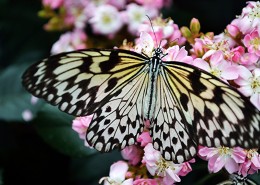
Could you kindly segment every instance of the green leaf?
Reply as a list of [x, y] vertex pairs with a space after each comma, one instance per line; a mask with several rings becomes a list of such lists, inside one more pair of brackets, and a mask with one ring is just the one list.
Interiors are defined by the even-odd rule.
[[8, 121], [23, 121], [22, 113], [26, 110], [28, 110], [34, 115], [41, 106], [42, 105], [41, 101], [36, 103], [35, 105], [31, 104], [31, 99], [32, 95], [31, 95], [27, 92], [25, 90], [22, 86], [21, 81], [21, 76], [26, 67], [25, 65], [11, 65], [11, 66], [0, 72], [0, 119]]
[[70, 172], [71, 170], [71, 177], [73, 184], [80, 184], [77, 182], [82, 182], [82, 183], [90, 185], [94, 185], [98, 184], [98, 182], [102, 177], [109, 176], [109, 170], [111, 165], [119, 160], [122, 160], [122, 156], [118, 150], [114, 150], [114, 151], [106, 153], [96, 153], [98, 154], [92, 156], [85, 159], [83, 159], [75, 158], [71, 160], [71, 167]]
[[98, 151], [89, 148], [84, 146], [84, 142], [72, 128], [72, 123], [73, 117], [67, 114], [62, 112], [55, 107], [47, 104], [45, 104], [43, 108], [39, 113], [37, 117], [34, 121], [35, 126], [37, 131], [44, 141], [57, 150], [62, 153], [74, 157], [83, 157], [87, 156], [92, 155]]

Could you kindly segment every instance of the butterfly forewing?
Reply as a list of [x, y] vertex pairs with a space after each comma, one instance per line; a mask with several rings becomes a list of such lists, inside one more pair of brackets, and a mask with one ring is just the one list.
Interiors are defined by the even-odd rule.
[[42, 98], [53, 105], [58, 105], [59, 109], [69, 114], [76, 116], [80, 116], [92, 114], [97, 110], [105, 103], [103, 99], [107, 97], [113, 98], [123, 87], [132, 81], [135, 76], [142, 72], [146, 65], [145, 60], [148, 60], [145, 56], [138, 54], [133, 55], [133, 52], [122, 50], [103, 50], [93, 49], [91, 50], [84, 50], [65, 53], [52, 56], [37, 63], [29, 68], [23, 75], [23, 84], [29, 92], [31, 92], [34, 96]]

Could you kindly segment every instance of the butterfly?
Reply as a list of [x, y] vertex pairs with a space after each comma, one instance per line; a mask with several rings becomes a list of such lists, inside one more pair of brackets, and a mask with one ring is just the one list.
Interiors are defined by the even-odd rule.
[[62, 111], [75, 116], [84, 116], [93, 114], [93, 118], [87, 131], [86, 138], [89, 144], [99, 151], [108, 152], [116, 148], [122, 149], [127, 146], [135, 144], [138, 137], [145, 129], [145, 122], [149, 120], [150, 124], [150, 132], [153, 142], [153, 147], [160, 152], [165, 159], [179, 164], [196, 156], [198, 145], [213, 147], [226, 146], [230, 147], [239, 146], [246, 148], [258, 148], [260, 139], [260, 130], [259, 125], [260, 117], [259, 112], [248, 99], [235, 89], [215, 76], [194, 66], [179, 61], [162, 61], [165, 55], [160, 47], [154, 49], [152, 57], [131, 51], [120, 49], [88, 49], [62, 53], [51, 56], [29, 67], [22, 76], [22, 82], [25, 88], [34, 96], [42, 98], [52, 105], [56, 105]]
[[259, 185], [256, 182], [246, 177], [241, 176], [237, 174], [231, 174], [230, 177], [230, 179], [217, 184], [218, 185]]

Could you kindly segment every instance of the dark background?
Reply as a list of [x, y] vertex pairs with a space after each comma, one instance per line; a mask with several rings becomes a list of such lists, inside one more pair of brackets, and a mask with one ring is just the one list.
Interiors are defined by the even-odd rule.
[[[56, 32], [47, 32], [43, 30], [43, 25], [47, 21], [38, 17], [37, 13], [41, 8], [41, 1], [37, 0], [0, 0], [0, 184], [11, 185], [28, 185], [32, 184], [39, 185], [43, 184], [70, 185], [88, 185], [97, 184], [97, 180], [101, 177], [108, 176], [109, 166], [114, 162], [120, 158], [119, 152], [114, 152], [110, 154], [97, 154], [94, 156], [88, 153], [88, 157], [77, 155], [71, 156], [69, 150], [65, 151], [58, 150], [55, 142], [58, 140], [52, 134], [49, 139], [44, 136], [56, 129], [50, 127], [51, 131], [47, 129], [43, 131], [43, 127], [50, 125], [55, 125], [60, 119], [57, 111], [42, 111], [36, 115], [36, 120], [29, 122], [25, 122], [21, 119], [20, 112], [25, 103], [21, 102], [23, 98], [29, 101], [29, 95], [23, 89], [20, 84], [20, 77], [26, 67], [31, 64], [49, 55], [50, 50], [53, 43], [58, 40], [60, 33]], [[246, 6], [246, 1], [238, 0], [174, 0], [172, 8], [164, 10], [164, 17], [171, 16], [175, 23], [180, 26], [189, 26], [190, 20], [194, 17], [200, 20], [202, 32], [212, 31], [216, 34], [221, 33], [225, 28], [237, 15], [241, 14], [242, 8]], [[200, 178], [208, 174], [205, 164], [207, 164], [202, 162], [203, 167], [197, 166], [193, 169], [197, 172], [183, 179], [182, 184], [193, 184], [194, 180], [200, 184], [207, 184], [207, 182], [214, 182], [220, 178], [212, 174], [209, 181], [205, 180], [199, 183]], [[69, 139], [66, 129], [63, 133], [58, 133], [63, 135], [65, 144]], [[72, 118], [68, 117], [65, 124], [70, 124]], [[58, 126], [57, 130], [61, 130]]]

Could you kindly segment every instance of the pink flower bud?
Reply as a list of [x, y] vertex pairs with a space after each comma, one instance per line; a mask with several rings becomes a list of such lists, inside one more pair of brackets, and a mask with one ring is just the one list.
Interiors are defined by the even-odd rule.
[[237, 38], [241, 33], [237, 26], [230, 24], [228, 26], [227, 24], [226, 30], [227, 28], [227, 32], [234, 38]]
[[144, 131], [137, 139], [137, 142], [140, 142], [142, 147], [146, 146], [147, 144], [152, 142], [152, 139], [148, 131]]
[[135, 145], [130, 145], [132, 146], [128, 146], [124, 148], [121, 152], [122, 156], [125, 160], [128, 160], [130, 164], [135, 166], [136, 165], [140, 162], [142, 157], [143, 151], [143, 150]]

